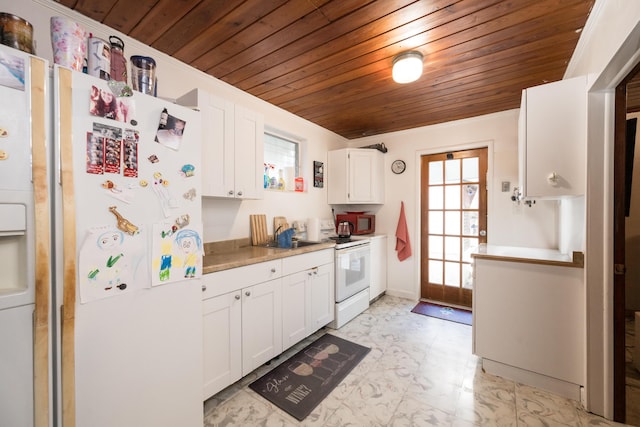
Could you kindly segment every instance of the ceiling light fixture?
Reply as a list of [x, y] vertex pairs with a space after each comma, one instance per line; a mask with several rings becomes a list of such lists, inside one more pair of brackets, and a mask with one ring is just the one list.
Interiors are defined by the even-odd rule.
[[417, 80], [421, 76], [423, 69], [423, 56], [420, 52], [414, 51], [408, 51], [398, 54], [393, 60], [393, 69], [392, 73], [394, 81], [398, 83], [409, 83]]

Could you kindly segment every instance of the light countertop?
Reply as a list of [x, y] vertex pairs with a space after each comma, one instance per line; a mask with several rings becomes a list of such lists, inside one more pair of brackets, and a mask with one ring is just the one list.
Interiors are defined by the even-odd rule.
[[502, 261], [519, 262], [582, 268], [584, 267], [584, 254], [581, 252], [574, 252], [571, 254], [564, 254], [556, 249], [531, 248], [523, 247], [505, 246], [481, 244], [471, 255], [474, 259], [488, 259]]
[[267, 247], [253, 246], [246, 243], [244, 238], [240, 243], [235, 242], [229, 243], [228, 242], [212, 243], [205, 244], [205, 254], [203, 258], [203, 273], [205, 274], [244, 266], [302, 254], [335, 247], [335, 242], [324, 242], [308, 246], [288, 249]]

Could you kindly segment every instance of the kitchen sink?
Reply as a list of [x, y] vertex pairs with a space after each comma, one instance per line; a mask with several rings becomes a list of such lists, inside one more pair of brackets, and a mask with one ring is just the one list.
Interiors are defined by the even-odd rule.
[[288, 248], [278, 246], [277, 242], [268, 242], [257, 246], [261, 247], [273, 249], [280, 249], [285, 250], [306, 247], [316, 245], [321, 243], [322, 242], [308, 241], [294, 241], [292, 245], [292, 247]]
[[256, 246], [260, 247], [274, 249], [290, 249], [288, 248], [283, 248], [278, 246], [277, 242], [268, 242]]
[[297, 241], [297, 246], [298, 248], [303, 247], [316, 245], [321, 243], [322, 242], [308, 241]]

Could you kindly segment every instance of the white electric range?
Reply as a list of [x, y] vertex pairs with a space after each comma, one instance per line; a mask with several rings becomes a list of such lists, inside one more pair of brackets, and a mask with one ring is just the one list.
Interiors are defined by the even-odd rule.
[[328, 326], [334, 329], [340, 328], [369, 307], [370, 263], [370, 242], [368, 238], [361, 236], [346, 238], [341, 238], [336, 235], [334, 222], [330, 220], [322, 221], [321, 222], [321, 235], [326, 239], [330, 239], [336, 241], [335, 252], [335, 318]]

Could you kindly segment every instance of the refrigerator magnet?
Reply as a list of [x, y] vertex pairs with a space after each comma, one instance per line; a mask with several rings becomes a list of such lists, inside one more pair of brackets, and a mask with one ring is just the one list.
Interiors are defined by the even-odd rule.
[[183, 194], [183, 198], [187, 200], [192, 201], [196, 198], [196, 189], [194, 188], [192, 188]]
[[185, 214], [183, 215], [182, 215], [175, 220], [175, 223], [180, 229], [186, 227], [190, 222], [190, 216], [189, 214]]
[[180, 173], [185, 177], [190, 177], [194, 176], [195, 167], [193, 165], [189, 164], [185, 164], [181, 169]]
[[112, 180], [107, 180], [101, 184], [102, 188], [106, 191], [108, 195], [126, 203], [131, 204], [135, 199], [135, 192], [130, 188], [126, 188], [116, 185]]
[[8, 137], [9, 133], [6, 129], [2, 128], [0, 128], [0, 138], [3, 138]]
[[132, 223], [121, 215], [117, 210], [116, 206], [109, 207], [109, 211], [115, 215], [117, 222], [117, 228], [122, 231], [132, 236], [138, 234], [139, 228]]

